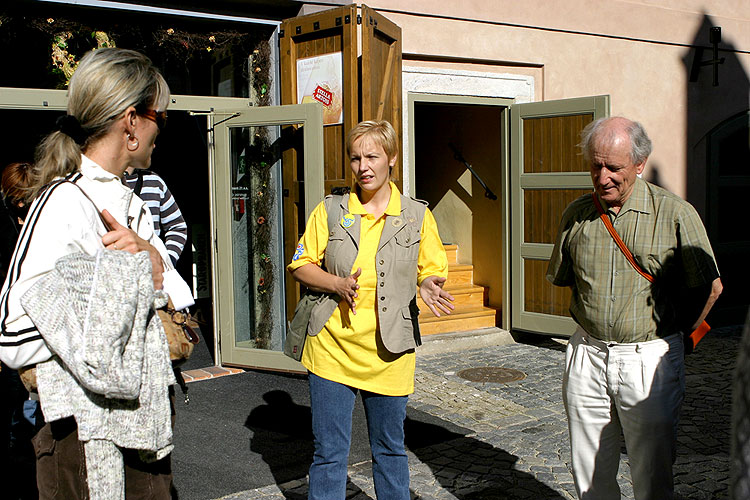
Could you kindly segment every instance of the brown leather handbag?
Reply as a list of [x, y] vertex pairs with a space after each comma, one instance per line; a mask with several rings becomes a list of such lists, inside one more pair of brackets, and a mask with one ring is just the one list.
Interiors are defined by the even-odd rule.
[[200, 342], [199, 329], [199, 325], [187, 310], [176, 311], [170, 298], [167, 305], [163, 308], [158, 309], [157, 313], [163, 325], [169, 346], [170, 358], [173, 362], [179, 362], [187, 360], [192, 353], [195, 345]]

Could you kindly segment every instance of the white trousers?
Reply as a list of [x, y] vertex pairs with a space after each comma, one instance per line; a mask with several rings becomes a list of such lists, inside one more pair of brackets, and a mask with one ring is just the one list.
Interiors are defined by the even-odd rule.
[[649, 342], [620, 344], [596, 340], [579, 327], [570, 340], [566, 353], [566, 366], [563, 382], [563, 399], [568, 418], [574, 481], [579, 498], [583, 500], [601, 500], [620, 499], [620, 490], [616, 478], [619, 466], [621, 442], [620, 433], [624, 435], [632, 477], [635, 500], [668, 500], [673, 498], [673, 484], [672, 467], [675, 457], [677, 424], [684, 395], [685, 382], [682, 338], [679, 334]]

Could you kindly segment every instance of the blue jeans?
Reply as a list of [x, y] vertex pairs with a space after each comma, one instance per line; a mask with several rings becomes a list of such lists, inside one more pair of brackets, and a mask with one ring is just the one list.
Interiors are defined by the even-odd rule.
[[[356, 395], [358, 389], [328, 380], [309, 373], [309, 382], [315, 451], [312, 464], [309, 471], [309, 500], [343, 500], [346, 495], [347, 468], [351, 439], [352, 414]], [[404, 445], [404, 424], [408, 396], [386, 396], [365, 391], [361, 391], [367, 421], [372, 457], [372, 468], [375, 490], [377, 498], [391, 500], [410, 500], [408, 460]]]

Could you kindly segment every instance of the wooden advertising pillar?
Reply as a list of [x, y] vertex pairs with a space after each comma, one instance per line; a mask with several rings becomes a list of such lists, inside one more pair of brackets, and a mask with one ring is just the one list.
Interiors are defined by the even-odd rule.
[[[400, 152], [402, 144], [401, 29], [383, 16], [363, 4], [360, 8], [353, 4], [283, 21], [280, 32], [281, 74], [281, 92], [282, 104], [299, 104], [305, 102], [320, 102], [324, 107], [324, 186], [326, 194], [336, 187], [353, 187], [354, 183], [345, 149], [346, 135], [359, 121], [374, 119], [385, 119], [391, 122], [398, 134]], [[285, 261], [289, 262], [294, 253], [298, 240], [305, 228], [303, 190], [304, 178], [301, 155], [295, 150], [288, 150], [283, 157]], [[287, 272], [286, 285], [287, 314], [290, 319], [299, 297], [299, 286]], [[393, 181], [402, 189], [402, 161], [400, 156], [393, 170]], [[358, 54], [358, 42], [361, 36], [362, 53]]]

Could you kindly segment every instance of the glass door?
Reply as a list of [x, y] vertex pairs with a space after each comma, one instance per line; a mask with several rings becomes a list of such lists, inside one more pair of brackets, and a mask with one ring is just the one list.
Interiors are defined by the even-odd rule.
[[[215, 147], [212, 212], [215, 233], [216, 291], [214, 303], [216, 310], [221, 364], [278, 370], [303, 371], [302, 365], [282, 354], [286, 330], [286, 315], [284, 282], [288, 258], [285, 254], [285, 238], [297, 239], [298, 234], [284, 234], [285, 219], [299, 220], [302, 226], [313, 209], [323, 198], [323, 124], [322, 107], [317, 104], [215, 111], [210, 118], [213, 123], [209, 125]], [[284, 181], [291, 170], [297, 172], [295, 182]]]

